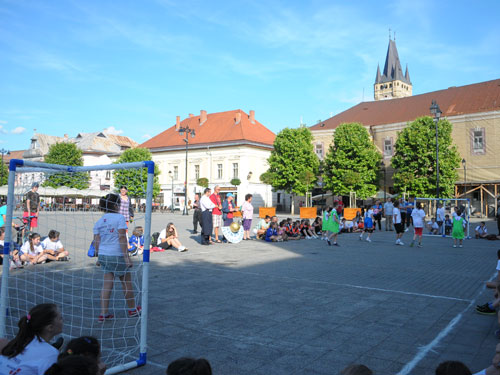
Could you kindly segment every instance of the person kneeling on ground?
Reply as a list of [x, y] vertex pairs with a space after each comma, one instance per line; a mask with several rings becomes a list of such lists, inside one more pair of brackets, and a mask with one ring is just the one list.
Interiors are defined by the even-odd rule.
[[54, 261], [68, 261], [69, 252], [64, 249], [62, 243], [59, 239], [60, 233], [55, 230], [49, 230], [48, 237], [44, 239], [41, 243], [42, 247], [44, 250], [44, 254], [47, 256], [47, 260]]
[[475, 229], [475, 238], [478, 239], [482, 238], [486, 238], [488, 235], [487, 229], [484, 221], [482, 221]]
[[184, 246], [182, 245], [178, 238], [178, 233], [176, 228], [173, 223], [168, 223], [165, 229], [160, 232], [159, 238], [159, 242], [157, 246], [161, 248], [166, 250], [172, 247], [176, 248], [179, 252], [183, 252], [189, 250]]

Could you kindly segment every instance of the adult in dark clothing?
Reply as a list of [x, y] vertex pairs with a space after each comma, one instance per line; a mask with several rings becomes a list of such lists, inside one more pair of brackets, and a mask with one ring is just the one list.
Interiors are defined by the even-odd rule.
[[198, 224], [202, 225], [201, 221], [202, 213], [200, 206], [200, 202], [199, 195], [195, 193], [195, 196], [193, 204], [194, 211], [193, 216], [193, 234], [197, 234], [198, 232], [197, 233]]
[[201, 243], [203, 245], [208, 245], [212, 243], [211, 239], [212, 229], [213, 231], [212, 212], [213, 208], [217, 206], [210, 200], [211, 190], [210, 188], [206, 188], [203, 195], [200, 200], [200, 208], [202, 212], [202, 217], [201, 224], [202, 222]]
[[37, 193], [39, 186], [38, 182], [34, 182], [30, 191], [26, 195], [26, 201], [23, 214], [23, 219], [24, 223], [28, 224], [29, 220], [27, 218], [31, 216], [35, 216], [31, 218], [29, 230], [33, 230], [34, 228], [38, 227], [38, 220], [40, 201], [39, 194]]

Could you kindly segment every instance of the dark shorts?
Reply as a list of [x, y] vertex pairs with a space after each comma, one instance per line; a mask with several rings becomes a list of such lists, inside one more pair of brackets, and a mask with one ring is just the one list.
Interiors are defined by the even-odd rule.
[[251, 228], [252, 219], [244, 219], [243, 222], [243, 227], [245, 231], [249, 231]]
[[404, 224], [402, 223], [396, 223], [398, 224], [394, 224], [395, 229], [397, 234], [403, 233], [404, 231]]
[[98, 259], [102, 269], [106, 273], [112, 273], [116, 276], [124, 276], [128, 269], [123, 256], [110, 256], [98, 254]]

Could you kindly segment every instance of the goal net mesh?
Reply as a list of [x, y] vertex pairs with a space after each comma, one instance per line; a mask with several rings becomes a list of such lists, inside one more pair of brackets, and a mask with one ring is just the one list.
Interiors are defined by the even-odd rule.
[[[470, 219], [471, 207], [469, 199], [439, 198], [415, 198], [415, 202], [419, 202], [421, 203], [426, 214], [424, 230], [424, 235], [431, 235], [431, 222], [433, 218], [437, 220], [437, 211], [439, 203], [443, 205], [445, 217], [448, 214], [449, 220], [453, 221], [453, 214], [455, 211], [455, 207], [459, 208], [463, 216], [465, 225], [464, 230], [466, 238], [470, 238]], [[446, 237], [451, 237], [451, 226], [447, 225], [444, 222], [437, 234]]]

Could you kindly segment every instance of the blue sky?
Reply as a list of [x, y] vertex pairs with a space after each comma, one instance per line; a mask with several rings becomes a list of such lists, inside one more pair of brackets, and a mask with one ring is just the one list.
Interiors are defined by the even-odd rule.
[[303, 123], [312, 125], [365, 100], [373, 100], [373, 86], [378, 62], [383, 69], [388, 42], [389, 28], [396, 31], [396, 42], [403, 68], [408, 64], [414, 94], [500, 78], [500, 1], [486, 0], [478, 2], [413, 0], [376, 2], [372, 1], [264, 1], [84, 0], [0, 0], [0, 147], [16, 150], [28, 148], [33, 129], [45, 134], [58, 135], [104, 130], [128, 136], [140, 143], [173, 125], [177, 114], [184, 118], [205, 108], [209, 113], [237, 109], [256, 111], [256, 118], [274, 132]]

